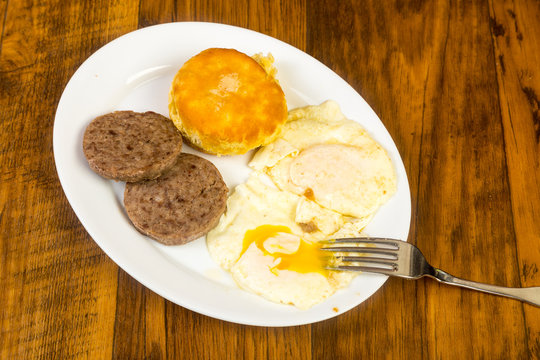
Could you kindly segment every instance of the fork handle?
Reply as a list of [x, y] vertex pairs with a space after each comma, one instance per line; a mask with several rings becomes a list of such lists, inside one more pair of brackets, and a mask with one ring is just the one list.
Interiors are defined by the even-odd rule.
[[508, 297], [522, 301], [536, 306], [540, 306], [540, 287], [535, 287], [515, 288], [492, 285], [466, 280], [453, 276], [437, 268], [433, 268], [433, 273], [427, 275], [434, 278], [440, 282], [451, 285], [463, 287], [488, 293]]

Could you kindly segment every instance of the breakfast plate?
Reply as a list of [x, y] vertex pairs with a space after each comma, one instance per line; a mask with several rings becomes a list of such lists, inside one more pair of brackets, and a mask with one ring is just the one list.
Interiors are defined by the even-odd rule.
[[[409, 187], [404, 166], [393, 140], [375, 113], [356, 91], [341, 78], [320, 62], [296, 48], [271, 37], [249, 30], [221, 24], [193, 22], [181, 22], [152, 26], [129, 33], [108, 43], [88, 58], [73, 75], [62, 94], [55, 117], [53, 140], [54, 155], [59, 178], [67, 198], [77, 216], [89, 234], [108, 256], [135, 279], [161, 296], [179, 305], [205, 315], [236, 323], [261, 326], [291, 326], [311, 323], [337, 316], [362, 303], [383, 285], [388, 277], [374, 274], [361, 274], [354, 279], [350, 286], [337, 292], [325, 301], [307, 310], [300, 310], [292, 306], [276, 304], [242, 290], [235, 283], [229, 275], [210, 259], [204, 238], [179, 246], [164, 246], [139, 233], [131, 224], [122, 206], [124, 183], [107, 180], [92, 172], [82, 152], [82, 139], [85, 128], [94, 117], [116, 110], [152, 111], [168, 116], [167, 99], [170, 84], [175, 74], [185, 61], [202, 50], [212, 47], [234, 48], [247, 54], [270, 53], [274, 56], [278, 79], [284, 91], [289, 109], [301, 106], [319, 104], [329, 99], [336, 101], [348, 118], [359, 122], [386, 150], [394, 165], [397, 176], [397, 193], [379, 209], [365, 231], [368, 235], [389, 237], [407, 240], [411, 211]], [[202, 154], [184, 145], [183, 150], [206, 158], [215, 164], [230, 189], [244, 182], [250, 174], [247, 164], [253, 154], [220, 157]]]

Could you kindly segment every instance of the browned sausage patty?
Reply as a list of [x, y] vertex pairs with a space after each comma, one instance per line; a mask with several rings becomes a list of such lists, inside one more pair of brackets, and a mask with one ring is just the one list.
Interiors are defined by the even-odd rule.
[[158, 179], [126, 184], [124, 196], [124, 205], [128, 215], [135, 227], [143, 233], [166, 245], [180, 245], [196, 239], [204, 235], [216, 225], [221, 215], [225, 211], [228, 189], [216, 167], [210, 162], [198, 156], [183, 153], [179, 156], [175, 165]]
[[87, 127], [83, 139], [83, 151], [91, 168], [97, 173], [106, 178], [128, 182], [132, 182], [156, 178], [172, 166], [181, 151], [182, 145], [182, 138], [173, 123], [167, 118], [159, 114], [152, 112], [139, 113], [131, 111], [118, 111], [95, 118]]

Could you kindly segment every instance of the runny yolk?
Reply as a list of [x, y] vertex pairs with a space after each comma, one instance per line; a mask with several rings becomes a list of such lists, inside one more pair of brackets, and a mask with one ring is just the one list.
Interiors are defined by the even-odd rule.
[[271, 253], [265, 249], [264, 242], [270, 238], [279, 237], [279, 233], [292, 234], [291, 230], [287, 226], [273, 225], [262, 225], [254, 229], [246, 231], [243, 242], [243, 248], [239, 258], [240, 258], [253, 242], [266, 256], [273, 256], [275, 265], [269, 269], [273, 274], [278, 275], [277, 270], [285, 270], [294, 271], [300, 273], [319, 273], [328, 277], [328, 272], [324, 267], [324, 260], [319, 249], [323, 246], [315, 242], [308, 242], [301, 239], [297, 251], [293, 253], [288, 253], [276, 251]]

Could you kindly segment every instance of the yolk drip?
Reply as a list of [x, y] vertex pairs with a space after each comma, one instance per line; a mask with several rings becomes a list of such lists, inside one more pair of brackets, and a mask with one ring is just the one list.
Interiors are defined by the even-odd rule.
[[264, 248], [264, 243], [267, 239], [278, 236], [281, 233], [292, 234], [291, 230], [286, 226], [272, 225], [262, 225], [254, 229], [246, 231], [243, 242], [243, 249], [240, 258], [252, 243], [255, 243], [257, 247], [262, 251], [264, 255], [272, 256], [277, 264], [269, 269], [277, 276], [277, 270], [288, 270], [300, 273], [309, 273], [314, 272], [327, 276], [328, 272], [324, 267], [324, 260], [319, 250], [322, 246], [316, 242], [312, 243], [300, 239], [300, 244], [297, 251], [291, 254], [287, 253], [277, 252], [270, 253]]

